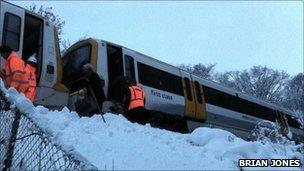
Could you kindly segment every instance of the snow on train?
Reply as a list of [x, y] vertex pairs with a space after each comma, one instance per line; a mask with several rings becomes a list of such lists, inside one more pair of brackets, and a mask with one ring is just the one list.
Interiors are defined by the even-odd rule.
[[[81, 66], [85, 63], [91, 63], [98, 74], [104, 78], [105, 82], [104, 90], [109, 99], [109, 84], [117, 77], [122, 75], [131, 77], [143, 85], [144, 90], [146, 93], [146, 107], [153, 112], [164, 123], [164, 127], [171, 129], [177, 123], [183, 131], [191, 131], [197, 127], [203, 126], [221, 128], [228, 130], [245, 139], [247, 138], [250, 132], [258, 122], [262, 120], [277, 121], [281, 126], [281, 130], [284, 134], [290, 130], [293, 134], [293, 140], [304, 142], [304, 134], [296, 120], [291, 117], [291, 112], [281, 108], [228, 88], [222, 86], [218, 84], [201, 78], [178, 68], [157, 60], [135, 51], [106, 41], [91, 39], [80, 41], [71, 46], [61, 59], [57, 32], [55, 26], [42, 17], [27, 10], [5, 1], [0, 0], [0, 45], [5, 44], [10, 46], [26, 61], [28, 57], [35, 53], [38, 58], [38, 81], [36, 99], [34, 103], [38, 105], [42, 105], [52, 108], [61, 108], [67, 105], [70, 109], [74, 108], [74, 102], [78, 97], [79, 90], [83, 88], [81, 84], [77, 80], [81, 77], [80, 70]], [[3, 60], [1, 57], [1, 68], [3, 64]]]
[[291, 112], [287, 110], [236, 91], [199, 77], [181, 69], [155, 59], [143, 54], [119, 45], [107, 41], [89, 38], [76, 43], [69, 48], [63, 57], [63, 78], [62, 83], [68, 87], [71, 93], [70, 97], [77, 96], [77, 91], [83, 88], [81, 84], [77, 81], [81, 78], [81, 66], [86, 63], [91, 63], [98, 74], [104, 78], [105, 82], [104, 92], [109, 96], [109, 86], [114, 79], [120, 76], [127, 76], [134, 79], [143, 86], [146, 96], [146, 108], [158, 115], [158, 118], [166, 118], [163, 122], [173, 125], [170, 121], [178, 122], [185, 125], [179, 128], [185, 128], [189, 131], [201, 126], [220, 128], [230, 131], [243, 138], [247, 139], [249, 134], [258, 122], [265, 120], [277, 122], [281, 125], [281, 131], [284, 135], [290, 130], [294, 134], [293, 138], [298, 141], [303, 141], [304, 136], [299, 124], [296, 120], [291, 117]]

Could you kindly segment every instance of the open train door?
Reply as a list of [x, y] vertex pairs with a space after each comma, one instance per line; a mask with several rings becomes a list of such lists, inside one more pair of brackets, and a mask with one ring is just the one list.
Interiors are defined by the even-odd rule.
[[181, 69], [181, 73], [182, 79], [183, 89], [185, 101], [185, 110], [184, 112], [186, 117], [195, 118], [195, 99], [193, 92], [191, 77], [192, 76], [188, 73], [182, 70]]
[[111, 100], [111, 96], [113, 96], [117, 90], [116, 90], [111, 86], [115, 80], [119, 77], [124, 76], [123, 62], [122, 53], [122, 48], [118, 46], [117, 46], [107, 43], [106, 50], [107, 48], [107, 52], [108, 70], [108, 80], [109, 84], [108, 95], [109, 100]]
[[[0, 41], [0, 45], [7, 45], [11, 47], [19, 56], [22, 56], [23, 33], [25, 10], [21, 8], [10, 3], [4, 1], [0, 1]], [[3, 68], [4, 59], [1, 56], [1, 68]]]

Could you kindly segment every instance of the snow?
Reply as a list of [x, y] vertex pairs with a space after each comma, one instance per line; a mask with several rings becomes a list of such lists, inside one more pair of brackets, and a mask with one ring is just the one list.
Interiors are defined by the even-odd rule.
[[[192, 133], [186, 134], [176, 133], [156, 128], [152, 128], [149, 124], [143, 125], [130, 122], [121, 115], [117, 115], [109, 113], [104, 115], [106, 123], [103, 122], [101, 116], [97, 114], [92, 117], [84, 117], [80, 118], [76, 113], [66, 108], [60, 111], [54, 110], [52, 111], [42, 106], [35, 107], [23, 94], [19, 95], [15, 89], [11, 88], [6, 91], [1, 80], [1, 89], [5, 92], [8, 99], [23, 112], [27, 114], [42, 129], [50, 134], [53, 141], [61, 146], [68, 151], [75, 151], [79, 153], [94, 165], [100, 169], [111, 170], [202, 170], [232, 170], [240, 169], [238, 166], [238, 159], [273, 159], [284, 158], [289, 159], [298, 158], [303, 162], [304, 158], [302, 153], [297, 150], [299, 146], [292, 143], [283, 145], [279, 144], [257, 142], [247, 142], [224, 130], [207, 128], [203, 127], [195, 129]], [[282, 170], [291, 169], [302, 170], [299, 168], [281, 168]], [[258, 168], [241, 168], [244, 169], [252, 169], [256, 170]], [[269, 169], [279, 169], [277, 168], [266, 168]]]

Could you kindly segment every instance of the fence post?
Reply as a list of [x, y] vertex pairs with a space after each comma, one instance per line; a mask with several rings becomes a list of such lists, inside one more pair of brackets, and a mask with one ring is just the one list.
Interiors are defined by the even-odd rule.
[[4, 161], [4, 166], [3, 171], [9, 170], [9, 167], [10, 169], [12, 163], [14, 150], [15, 146], [15, 143], [17, 136], [19, 124], [20, 122], [21, 114], [19, 110], [18, 109], [15, 113], [14, 120], [12, 125], [11, 134], [9, 141], [8, 148], [6, 155], [6, 159]]

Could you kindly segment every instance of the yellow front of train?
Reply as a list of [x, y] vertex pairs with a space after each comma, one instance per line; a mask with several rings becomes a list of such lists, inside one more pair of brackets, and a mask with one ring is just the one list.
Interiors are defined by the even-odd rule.
[[92, 38], [79, 41], [71, 46], [64, 54], [62, 58], [62, 77], [61, 82], [69, 91], [69, 96], [67, 105], [70, 110], [75, 110], [75, 103], [79, 98], [84, 98], [85, 94], [85, 90], [84, 89], [86, 86], [84, 81], [85, 77], [82, 69], [83, 65], [88, 64], [88, 63], [92, 65], [95, 72], [99, 69], [97, 68], [98, 52], [98, 42]]

